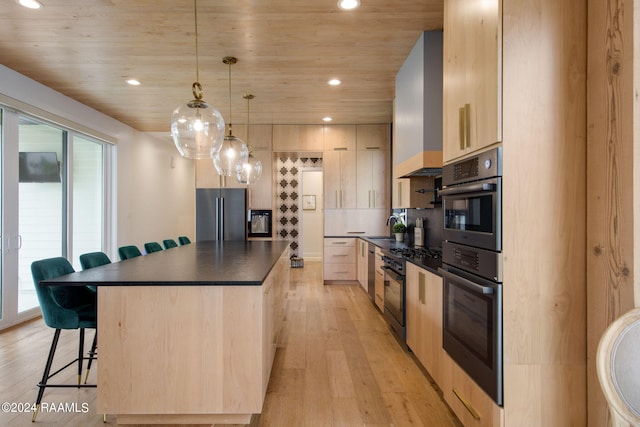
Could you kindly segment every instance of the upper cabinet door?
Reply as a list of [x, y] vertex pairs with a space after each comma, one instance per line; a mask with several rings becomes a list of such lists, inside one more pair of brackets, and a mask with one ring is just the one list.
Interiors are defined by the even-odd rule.
[[445, 0], [444, 11], [443, 115], [444, 139], [443, 143], [444, 161], [447, 162], [502, 140], [501, 72], [502, 68], [502, 0], [488, 0], [480, 2], [473, 0]]

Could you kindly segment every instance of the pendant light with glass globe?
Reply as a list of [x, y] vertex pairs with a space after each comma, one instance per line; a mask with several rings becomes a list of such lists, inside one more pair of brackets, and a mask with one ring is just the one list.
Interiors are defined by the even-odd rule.
[[192, 92], [194, 99], [175, 108], [172, 114], [171, 127], [171, 132], [176, 148], [183, 157], [194, 159], [212, 158], [220, 148], [224, 136], [225, 124], [221, 113], [203, 100], [203, 91], [199, 79], [197, 9], [197, 0], [194, 0], [195, 42], [196, 64], [196, 81], [192, 85]]
[[228, 56], [223, 58], [223, 63], [229, 65], [229, 125], [228, 123], [229, 133], [224, 137], [220, 149], [213, 157], [213, 163], [218, 173], [223, 176], [232, 176], [236, 175], [238, 170], [242, 168], [248, 159], [248, 149], [246, 144], [239, 138], [233, 135], [232, 127], [231, 96], [231, 66], [237, 62], [237, 58]]
[[248, 159], [242, 168], [237, 170], [237, 179], [240, 183], [247, 184], [253, 184], [261, 177], [262, 171], [262, 162], [253, 155], [249, 137], [250, 131], [250, 125], [249, 104], [251, 99], [255, 98], [255, 96], [251, 94], [244, 94], [243, 98], [247, 100], [247, 134], [246, 141], [248, 149]]

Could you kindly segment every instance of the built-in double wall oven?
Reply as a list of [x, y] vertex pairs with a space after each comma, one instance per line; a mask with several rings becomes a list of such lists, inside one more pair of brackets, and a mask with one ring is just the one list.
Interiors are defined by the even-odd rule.
[[443, 284], [443, 348], [496, 403], [503, 405], [502, 328], [502, 238], [501, 234], [502, 184], [502, 157], [501, 146], [475, 156], [443, 167], [443, 188], [440, 192], [444, 217], [442, 266]]

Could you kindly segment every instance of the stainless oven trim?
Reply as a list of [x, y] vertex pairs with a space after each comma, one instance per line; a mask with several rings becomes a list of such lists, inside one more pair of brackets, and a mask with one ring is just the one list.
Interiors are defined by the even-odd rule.
[[[405, 277], [396, 273], [390, 267], [382, 267], [385, 272], [384, 289], [385, 295], [384, 302], [385, 312], [388, 312], [396, 321], [401, 326], [405, 326], [405, 318], [404, 314], [406, 309], [406, 288]], [[387, 296], [390, 281], [388, 278], [399, 284], [402, 292], [401, 299], [401, 307], [397, 308], [387, 304], [388, 299]]]
[[[502, 220], [501, 215], [502, 208], [501, 204], [502, 194], [502, 178], [498, 177], [486, 180], [494, 189], [480, 192], [464, 192], [464, 188], [467, 184], [458, 185], [453, 188], [449, 187], [447, 195], [441, 192], [442, 196], [443, 216], [446, 212], [447, 200], [459, 198], [467, 198], [479, 195], [484, 196], [493, 192], [492, 201], [493, 216], [492, 223], [493, 233], [482, 232], [467, 230], [457, 230], [443, 227], [443, 239], [449, 241], [500, 252], [502, 240], [501, 231]], [[463, 191], [453, 191], [461, 189], [462, 187]]]
[[[456, 363], [468, 373], [481, 388], [501, 406], [503, 403], [503, 360], [502, 347], [503, 343], [502, 330], [502, 285], [477, 277], [458, 269], [446, 265], [438, 271], [443, 275], [443, 347]], [[493, 318], [494, 328], [493, 356], [491, 368], [482, 361], [470, 355], [471, 351], [452, 334], [447, 330], [447, 296], [448, 286], [455, 286], [447, 282], [454, 281], [465, 286], [473, 292], [480, 292], [485, 296], [492, 298], [494, 302]], [[484, 293], [484, 288], [492, 288], [493, 293]]]

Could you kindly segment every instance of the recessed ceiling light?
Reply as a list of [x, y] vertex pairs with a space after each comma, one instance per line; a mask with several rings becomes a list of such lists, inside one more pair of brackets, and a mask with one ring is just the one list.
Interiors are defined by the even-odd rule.
[[338, 79], [332, 79], [328, 81], [328, 83], [329, 85], [336, 86], [341, 84], [341, 81]]
[[18, 0], [19, 4], [25, 7], [32, 9], [38, 9], [43, 7], [43, 4], [36, 0]]
[[133, 86], [137, 86], [141, 84], [141, 82], [135, 79], [130, 79], [126, 80], [126, 83]]
[[347, 10], [351, 10], [355, 9], [360, 6], [360, 0], [338, 0], [338, 6], [340, 9]]
[[322, 120], [326, 122], [328, 122], [332, 121], [332, 118], [330, 117], [324, 117]]

